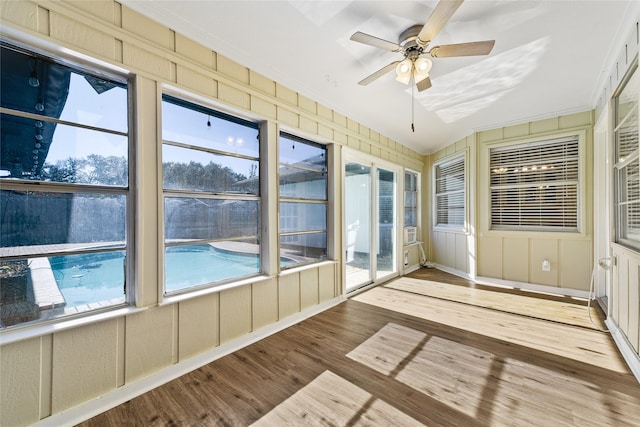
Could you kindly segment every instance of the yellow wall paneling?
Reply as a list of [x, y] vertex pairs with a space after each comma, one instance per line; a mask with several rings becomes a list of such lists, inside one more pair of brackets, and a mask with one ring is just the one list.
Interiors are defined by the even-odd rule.
[[[547, 286], [584, 292], [588, 290], [592, 265], [593, 239], [592, 219], [593, 215], [592, 191], [593, 179], [593, 129], [594, 115], [591, 111], [522, 124], [478, 133], [477, 164], [478, 175], [477, 184], [477, 237], [478, 252], [477, 277]], [[505, 231], [490, 230], [488, 154], [490, 147], [510, 145], [525, 142], [549, 139], [559, 136], [578, 134], [580, 147], [579, 210], [579, 231], [574, 233], [562, 232]], [[542, 270], [542, 260], [551, 262], [551, 271]]]
[[[256, 332], [274, 330], [309, 313], [323, 309], [340, 301], [342, 293], [341, 277], [337, 267], [342, 252], [340, 234], [341, 180], [330, 176], [330, 221], [335, 228], [328, 250], [336, 259], [278, 275], [277, 236], [266, 238], [265, 276], [233, 287], [163, 300], [162, 244], [162, 222], [157, 209], [162, 203], [159, 144], [160, 99], [163, 88], [169, 87], [228, 112], [263, 122], [262, 134], [270, 146], [277, 138], [279, 125], [320, 142], [339, 145], [350, 144], [383, 158], [391, 158], [401, 166], [422, 171], [424, 157], [349, 118], [315, 102], [113, 1], [96, 2], [58, 2], [38, 1], [0, 2], [1, 36], [55, 55], [68, 55], [67, 60], [109, 67], [135, 75], [136, 170], [138, 190], [136, 204], [136, 305], [147, 309], [103, 321], [67, 323], [61, 332], [41, 328], [32, 338], [11, 340], [0, 347], [1, 387], [0, 424], [6, 426], [30, 424], [63, 411], [73, 412], [76, 407], [103, 395], [113, 395], [120, 388], [133, 389], [143, 378], [158, 377], [177, 364], [184, 365], [224, 348], [254, 339]], [[277, 158], [265, 155], [265, 184], [262, 194], [277, 194]], [[270, 213], [267, 228], [277, 229], [277, 198], [270, 196], [263, 208]], [[340, 155], [329, 146], [332, 165], [341, 164]]]
[[[422, 173], [422, 235], [428, 259], [459, 274], [531, 283], [583, 291], [587, 289], [592, 257], [592, 130], [595, 114], [590, 111], [478, 132], [425, 157], [360, 124], [166, 28], [111, 0], [91, 2], [0, 1], [1, 35], [58, 54], [64, 49], [77, 53], [68, 59], [86, 61], [88, 57], [108, 66], [127, 70], [136, 76], [137, 170], [138, 187], [136, 235], [137, 306], [147, 308], [139, 313], [42, 333], [0, 346], [0, 426], [28, 425], [139, 381], [224, 346], [242, 342], [246, 337], [339, 301], [342, 291], [340, 264], [341, 244], [341, 181], [336, 177], [329, 191], [334, 195], [330, 216], [335, 223], [333, 250], [335, 261], [278, 275], [276, 254], [271, 254], [268, 275], [243, 285], [162, 304], [160, 257], [162, 223], [156, 212], [161, 200], [158, 143], [158, 106], [162, 86], [171, 85], [235, 112], [267, 122], [268, 142], [275, 141], [279, 125], [329, 144], [347, 146]], [[482, 163], [488, 145], [569, 132], [584, 133], [582, 230], [579, 234], [567, 235], [498, 233], [487, 229], [487, 205], [483, 198], [488, 177]], [[468, 175], [479, 178], [468, 184], [469, 233], [451, 234], [431, 229], [431, 167], [436, 160], [466, 150]], [[614, 252], [618, 261], [612, 272], [612, 316], [637, 353], [640, 346], [639, 257], [619, 247]], [[277, 163], [271, 158], [268, 168], [268, 193], [277, 194]], [[550, 259], [553, 271], [546, 275], [540, 271], [541, 259]], [[338, 178], [342, 161], [339, 152], [332, 162]], [[270, 199], [269, 213], [277, 210], [277, 201]], [[418, 258], [417, 247], [411, 248], [412, 263]], [[269, 251], [276, 253], [277, 241], [268, 243]], [[272, 216], [268, 225], [276, 224], [277, 216]]]
[[[475, 229], [475, 188], [472, 184], [474, 180], [476, 158], [475, 135], [471, 135], [437, 151], [431, 155], [423, 171], [423, 209], [425, 213], [427, 227], [422, 234], [426, 234], [424, 240], [427, 244], [427, 257], [442, 269], [467, 277], [475, 276], [476, 240], [474, 233]], [[435, 226], [435, 180], [434, 173], [436, 165], [464, 156], [465, 164], [465, 181], [464, 185], [465, 197], [465, 211], [464, 226], [459, 229], [451, 229]]]

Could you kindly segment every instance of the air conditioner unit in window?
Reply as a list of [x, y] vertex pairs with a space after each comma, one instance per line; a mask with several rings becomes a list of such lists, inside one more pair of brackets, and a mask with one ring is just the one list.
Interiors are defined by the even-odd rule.
[[405, 245], [412, 244], [416, 242], [417, 238], [417, 228], [415, 227], [405, 227], [404, 230], [404, 241]]

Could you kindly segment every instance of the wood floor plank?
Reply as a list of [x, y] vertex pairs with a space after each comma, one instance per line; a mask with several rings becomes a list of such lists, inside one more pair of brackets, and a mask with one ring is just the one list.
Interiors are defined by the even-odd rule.
[[384, 285], [384, 287], [401, 290], [427, 296], [449, 300], [502, 311], [580, 326], [593, 329], [606, 329], [597, 309], [595, 306], [590, 307], [593, 323], [589, 319], [587, 307], [567, 299], [563, 301], [538, 298], [534, 292], [531, 296], [517, 295], [491, 290], [458, 286], [453, 286], [449, 284], [428, 280], [403, 277]]
[[386, 402], [373, 398], [371, 394], [359, 388], [350, 382], [329, 371], [325, 371], [310, 383], [256, 422], [252, 426], [289, 426], [312, 425], [334, 425], [339, 426], [354, 425], [405, 426], [425, 426]]
[[456, 279], [447, 284], [447, 276], [433, 269], [434, 274], [420, 271], [424, 284], [414, 276], [366, 291], [333, 308], [209, 364], [80, 424], [84, 426], [227, 426], [339, 425], [517, 426], [639, 426], [640, 414], [640, 385], [625, 366], [610, 336], [584, 325], [585, 308], [582, 302], [548, 297], [532, 300], [530, 295], [517, 292], [495, 291]]
[[395, 290], [384, 287], [377, 287], [354, 298], [354, 300], [407, 314], [436, 322], [443, 322], [450, 326], [539, 350], [555, 354], [578, 361], [588, 360], [592, 364], [621, 372], [627, 372], [628, 368], [621, 357], [611, 357], [612, 351], [615, 355], [615, 345], [606, 334], [533, 318], [517, 316], [499, 311], [488, 310], [482, 307], [470, 306], [409, 293], [399, 293]]

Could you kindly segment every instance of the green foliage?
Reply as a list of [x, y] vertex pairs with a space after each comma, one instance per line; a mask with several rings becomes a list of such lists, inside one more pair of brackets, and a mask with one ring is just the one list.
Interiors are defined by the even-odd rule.
[[[211, 162], [206, 165], [194, 161], [188, 163], [178, 162], [163, 162], [163, 180], [164, 188], [171, 189], [183, 189], [220, 192], [258, 193], [257, 165], [253, 165], [246, 175], [236, 172], [230, 168]], [[128, 170], [127, 159], [123, 157], [93, 154], [81, 159], [73, 158], [45, 164], [39, 179], [46, 181], [87, 184], [122, 186], [128, 186]]]
[[206, 165], [197, 162], [191, 161], [189, 163], [173, 162], [167, 162], [163, 163], [163, 182], [164, 188], [173, 189], [184, 189], [219, 192], [229, 192], [252, 193], [257, 191], [258, 180], [248, 180], [246, 175], [238, 173], [227, 167], [211, 162]]

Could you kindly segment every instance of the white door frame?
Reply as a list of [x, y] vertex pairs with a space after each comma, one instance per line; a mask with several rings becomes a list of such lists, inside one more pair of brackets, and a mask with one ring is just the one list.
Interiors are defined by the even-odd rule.
[[[613, 143], [609, 117], [610, 111], [607, 105], [594, 127], [593, 183], [593, 222], [594, 243], [593, 247], [594, 257], [593, 263], [594, 297], [599, 300], [610, 295], [610, 273], [599, 266], [598, 260], [611, 258], [611, 244], [614, 233], [612, 226], [613, 199], [612, 195], [613, 183], [612, 177], [613, 169], [612, 161]], [[608, 306], [604, 308], [608, 316]]]
[[[402, 212], [402, 193], [400, 189], [404, 188], [404, 168], [400, 165], [342, 146], [342, 153], [341, 177], [343, 190], [342, 195], [342, 210], [341, 214], [343, 227], [342, 233], [342, 259], [341, 266], [343, 289], [343, 293], [347, 295], [346, 267], [347, 259], [346, 255], [347, 245], [346, 220], [346, 190], [345, 186], [346, 180], [345, 168], [348, 163], [357, 163], [371, 167], [371, 200], [377, 200], [377, 178], [375, 174], [378, 168], [388, 170], [396, 174], [396, 198], [394, 206], [396, 214], [396, 223], [394, 240], [396, 251], [395, 258], [396, 271], [389, 275], [376, 279], [376, 265], [370, 257], [371, 272], [371, 282], [349, 291], [350, 294], [363, 291], [399, 275], [402, 261], [402, 231], [404, 227], [404, 216]], [[371, 239], [370, 248], [377, 248], [377, 232], [378, 212], [376, 203], [372, 212], [370, 230]], [[371, 258], [375, 251], [370, 253]]]

